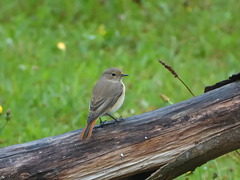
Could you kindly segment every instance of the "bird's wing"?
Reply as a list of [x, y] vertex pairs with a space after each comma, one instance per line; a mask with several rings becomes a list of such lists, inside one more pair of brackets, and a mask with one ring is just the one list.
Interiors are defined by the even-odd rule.
[[[101, 116], [106, 114], [106, 113], [110, 108], [114, 106], [114, 105], [118, 100], [121, 95], [122, 95], [123, 91], [122, 83], [118, 83], [114, 84], [111, 84], [105, 88], [101, 87], [101, 85], [96, 84], [96, 85], [93, 90], [93, 95], [91, 99], [89, 110], [88, 122], [90, 122]], [[96, 86], [98, 86], [98, 92], [95, 92]]]

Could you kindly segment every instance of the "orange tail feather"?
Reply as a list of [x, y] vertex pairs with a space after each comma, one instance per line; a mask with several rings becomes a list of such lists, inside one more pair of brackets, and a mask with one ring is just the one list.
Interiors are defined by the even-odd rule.
[[86, 138], [86, 140], [90, 139], [90, 136], [91, 138], [93, 128], [97, 120], [97, 119], [88, 124], [86, 126], [82, 132], [79, 138], [83, 140], [85, 140]]

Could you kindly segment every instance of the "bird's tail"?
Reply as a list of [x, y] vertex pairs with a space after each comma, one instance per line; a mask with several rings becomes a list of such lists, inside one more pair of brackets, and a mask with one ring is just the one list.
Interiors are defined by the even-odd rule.
[[87, 123], [86, 127], [84, 129], [81, 134], [79, 138], [83, 140], [87, 139], [87, 140], [91, 137], [93, 128], [97, 120], [96, 118], [95, 120], [89, 123]]

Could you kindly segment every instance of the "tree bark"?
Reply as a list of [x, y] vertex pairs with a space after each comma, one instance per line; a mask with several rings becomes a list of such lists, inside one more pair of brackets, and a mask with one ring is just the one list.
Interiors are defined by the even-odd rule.
[[126, 118], [121, 122], [116, 124], [112, 121], [107, 123], [104, 127], [95, 126], [91, 140], [86, 141], [82, 141], [78, 138], [82, 130], [77, 130], [60, 135], [46, 138], [22, 144], [14, 145], [0, 149], [0, 179], [100, 179], [116, 179], [129, 178], [133, 175], [148, 171], [158, 170], [147, 179], [172, 179], [190, 170], [194, 170], [197, 167], [208, 161], [224, 154], [240, 148], [240, 81], [237, 81], [188, 100], [139, 115]]

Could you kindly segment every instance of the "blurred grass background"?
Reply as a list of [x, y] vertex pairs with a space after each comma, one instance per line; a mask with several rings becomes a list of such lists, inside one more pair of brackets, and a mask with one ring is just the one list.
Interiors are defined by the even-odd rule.
[[[164, 60], [167, 64], [171, 65], [196, 95], [202, 94], [205, 86], [214, 84], [219, 81], [226, 79], [234, 73], [239, 72], [240, 56], [240, 20], [240, 3], [236, 0], [221, 1], [217, 0], [189, 1], [140, 1], [142, 2], [124, 0], [120, 1], [93, 0], [85, 1], [62, 1], [38, 0], [34, 1], [0, 0], [0, 104], [3, 108], [3, 113], [0, 119], [0, 128], [5, 124], [4, 114], [10, 108], [12, 118], [0, 132], [0, 147], [26, 142], [71, 131], [84, 127], [88, 112], [88, 107], [91, 96], [91, 91], [96, 81], [104, 70], [110, 67], [118, 67], [131, 76], [123, 79], [126, 86], [126, 97], [125, 102], [121, 109], [113, 115], [126, 117], [146, 112], [169, 105], [160, 98], [160, 94], [164, 94], [169, 97], [172, 102], [176, 103], [192, 97], [182, 84], [157, 62], [158, 58]], [[235, 151], [217, 159], [213, 160], [198, 168], [189, 176], [183, 175], [176, 179], [240, 179], [240, 161]], [[62, 47], [57, 46], [62, 42]]]

